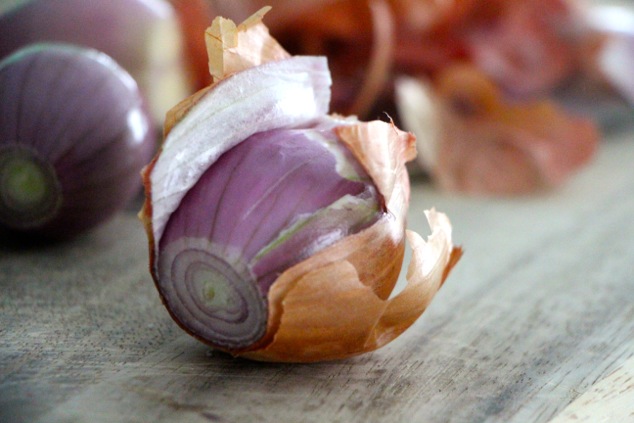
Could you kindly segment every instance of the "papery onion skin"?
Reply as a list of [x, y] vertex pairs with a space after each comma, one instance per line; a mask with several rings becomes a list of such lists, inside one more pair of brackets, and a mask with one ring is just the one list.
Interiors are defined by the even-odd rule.
[[[151, 272], [167, 310], [184, 330], [211, 346], [234, 355], [256, 360], [292, 362], [307, 362], [340, 359], [377, 349], [397, 337], [420, 316], [461, 255], [461, 249], [452, 245], [450, 221], [441, 213], [430, 211], [428, 217], [432, 231], [427, 241], [405, 229], [410, 193], [406, 163], [416, 157], [415, 136], [398, 129], [393, 123], [377, 121], [366, 123], [327, 114], [330, 75], [323, 60], [313, 57], [285, 57], [259, 21], [267, 10], [262, 9], [238, 27], [231, 22], [215, 21], [210, 28], [210, 68], [217, 82], [182, 102], [169, 113], [165, 128], [166, 138], [163, 147], [143, 172], [147, 200], [139, 215], [148, 234]], [[354, 168], [362, 169], [377, 192], [378, 213], [375, 218], [319, 249], [313, 249], [307, 257], [300, 254], [281, 269], [272, 284], [265, 283], [260, 302], [252, 300], [254, 313], [261, 314], [263, 305], [267, 310], [265, 334], [259, 324], [251, 330], [238, 325], [250, 317], [239, 316], [235, 305], [251, 297], [258, 282], [242, 283], [254, 278], [254, 267], [247, 266], [242, 253], [250, 243], [217, 243], [206, 228], [215, 224], [215, 216], [203, 217], [204, 211], [210, 209], [203, 192], [214, 192], [214, 184], [200, 185], [227, 154], [249, 148], [245, 140], [267, 133], [283, 134], [290, 129], [303, 135], [308, 133], [327, 120], [337, 141], [348, 150]], [[415, 251], [406, 276], [408, 283], [402, 292], [390, 298], [402, 266], [406, 236]], [[238, 323], [235, 331], [214, 323], [212, 329], [204, 326], [219, 313]], [[189, 208], [188, 224], [177, 219]], [[168, 296], [178, 297], [184, 304], [175, 306]], [[340, 209], [330, 206], [308, 215]], [[234, 333], [235, 342], [225, 339], [227, 331]], [[282, 230], [279, 247], [288, 241]], [[253, 173], [267, 166], [265, 161], [261, 166], [253, 166]], [[221, 211], [224, 205], [220, 198], [216, 208]], [[236, 207], [229, 205], [225, 212], [232, 213]], [[164, 283], [174, 292], [166, 294]], [[217, 184], [230, 190], [231, 184]], [[188, 232], [202, 236], [182, 236]], [[180, 313], [183, 305], [190, 313]]]
[[162, 123], [165, 112], [175, 103], [193, 92], [193, 69], [189, 69], [184, 53], [182, 29], [173, 7], [165, 0], [117, 0], [97, 1], [75, 0], [24, 0], [0, 16], [0, 59], [29, 44], [40, 42], [55, 42], [73, 44], [102, 51], [111, 57], [135, 78], [148, 102], [148, 106], [157, 126]]
[[[153, 154], [157, 135], [151, 124], [145, 102], [133, 78], [108, 56], [94, 50], [60, 44], [38, 44], [20, 50], [0, 62], [0, 164], [4, 163], [2, 170], [2, 195], [5, 200], [0, 207], [0, 227], [39, 237], [56, 238], [71, 237], [96, 226], [124, 207], [139, 190], [138, 172]], [[10, 199], [36, 199], [25, 190], [52, 197], [53, 206], [42, 212], [37, 205], [19, 204]], [[29, 217], [29, 212], [38, 215], [37, 219]]]
[[[507, 101], [495, 84], [474, 66], [450, 66], [434, 81], [401, 78], [397, 83], [397, 96], [405, 123], [419, 134], [421, 165], [443, 189], [475, 195], [516, 195], [533, 193], [558, 187], [592, 159], [597, 148], [600, 137], [597, 126], [588, 119], [569, 114], [549, 100], [514, 102]], [[418, 123], [435, 119], [436, 128], [424, 127]]]

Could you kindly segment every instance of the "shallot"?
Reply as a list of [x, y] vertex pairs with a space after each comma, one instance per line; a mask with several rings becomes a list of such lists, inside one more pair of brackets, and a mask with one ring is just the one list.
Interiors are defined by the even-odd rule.
[[[261, 20], [267, 7], [238, 25], [219, 16], [206, 31], [210, 73], [216, 82], [177, 105], [167, 116], [164, 142], [155, 159], [143, 170], [147, 199], [140, 214], [149, 238], [150, 270], [164, 304], [175, 321], [188, 333], [217, 349], [256, 360], [302, 362], [339, 359], [374, 350], [396, 338], [421, 315], [461, 254], [461, 249], [452, 245], [449, 219], [433, 209], [427, 215], [432, 231], [427, 241], [405, 228], [410, 193], [406, 163], [416, 156], [414, 135], [399, 130], [392, 122], [361, 122], [355, 118], [328, 114], [331, 80], [325, 57], [290, 56], [268, 32]], [[412, 259], [407, 272], [408, 285], [399, 294], [391, 295], [402, 267], [406, 237], [412, 248]]]

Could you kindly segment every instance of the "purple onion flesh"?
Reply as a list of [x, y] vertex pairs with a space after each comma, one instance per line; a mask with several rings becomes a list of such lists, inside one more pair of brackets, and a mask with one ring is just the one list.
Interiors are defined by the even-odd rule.
[[49, 237], [66, 237], [75, 235], [101, 223], [123, 207], [140, 188], [139, 172], [153, 154], [156, 137], [144, 101], [133, 78], [107, 55], [90, 49], [60, 44], [39, 44], [22, 49], [0, 62], [0, 228]]
[[341, 239], [374, 223], [383, 212], [379, 195], [369, 177], [338, 139], [331, 127], [310, 129], [281, 129], [257, 133], [226, 152], [210, 167], [187, 194], [170, 218], [160, 241], [157, 270], [159, 290], [170, 311], [178, 322], [196, 335], [216, 345], [231, 348], [242, 348], [252, 344], [265, 334], [267, 319], [266, 295], [271, 285], [281, 273], [293, 265]]

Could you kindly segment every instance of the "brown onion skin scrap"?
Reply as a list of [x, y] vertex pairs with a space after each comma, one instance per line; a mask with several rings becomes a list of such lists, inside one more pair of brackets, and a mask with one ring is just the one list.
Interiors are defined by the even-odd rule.
[[447, 69], [433, 85], [439, 110], [439, 121], [444, 129], [439, 137], [436, 163], [431, 173], [443, 189], [475, 195], [513, 195], [528, 194], [555, 188], [561, 185], [593, 158], [600, 140], [599, 129], [591, 120], [569, 114], [555, 103], [546, 99], [520, 102], [507, 101], [493, 82], [475, 68], [468, 66], [455, 66]]

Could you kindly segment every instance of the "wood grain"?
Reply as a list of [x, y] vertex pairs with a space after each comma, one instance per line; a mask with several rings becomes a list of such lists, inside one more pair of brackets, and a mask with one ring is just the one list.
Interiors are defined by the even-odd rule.
[[[595, 162], [559, 191], [530, 197], [488, 200], [440, 193], [424, 181], [415, 181], [409, 223], [414, 230], [425, 232], [423, 210], [434, 206], [451, 216], [456, 241], [465, 248], [465, 255], [421, 319], [399, 339], [377, 352], [343, 361], [305, 365], [266, 364], [237, 359], [211, 351], [176, 328], [161, 305], [148, 272], [146, 238], [133, 210], [127, 211], [103, 227], [71, 242], [45, 246], [0, 239], [0, 422], [299, 422], [550, 422], [567, 422], [587, 415], [591, 421], [619, 405], [631, 407], [634, 340], [634, 140], [630, 132], [606, 139]], [[621, 421], [634, 421], [626, 407]]]
[[604, 379], [595, 384], [585, 393], [578, 398], [549, 423], [568, 423], [573, 422], [578, 423], [621, 422], [634, 421], [634, 359], [630, 359]]

